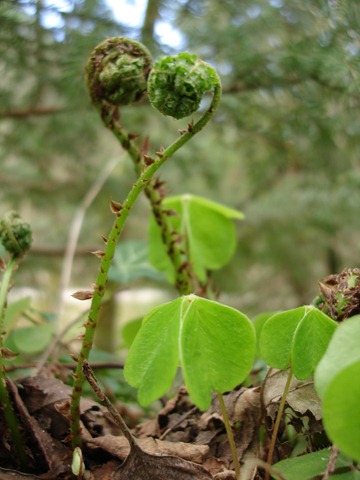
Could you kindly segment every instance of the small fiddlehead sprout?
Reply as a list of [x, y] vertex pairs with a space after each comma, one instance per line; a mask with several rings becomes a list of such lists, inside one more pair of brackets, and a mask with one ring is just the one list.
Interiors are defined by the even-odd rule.
[[22, 257], [30, 247], [32, 242], [32, 234], [30, 225], [22, 220], [17, 212], [10, 212], [4, 219], [0, 221], [0, 241], [6, 250], [15, 257]]
[[198, 110], [202, 98], [204, 93], [212, 89], [221, 82], [215, 69], [205, 62], [199, 59], [196, 55], [184, 52], [177, 55], [164, 57], [156, 61], [148, 79], [148, 93], [151, 104], [163, 114], [179, 119], [188, 116]]
[[147, 80], [152, 64], [152, 58], [148, 50], [139, 42], [121, 36], [110, 38], [102, 42], [94, 49], [89, 58], [86, 68], [86, 80], [90, 95], [94, 104], [98, 105], [105, 101], [112, 105], [127, 105], [141, 100], [146, 92], [147, 84]]

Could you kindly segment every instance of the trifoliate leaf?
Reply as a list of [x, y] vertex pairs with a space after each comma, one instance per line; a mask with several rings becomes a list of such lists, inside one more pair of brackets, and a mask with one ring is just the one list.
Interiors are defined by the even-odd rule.
[[193, 295], [188, 295], [156, 308], [144, 318], [143, 324], [132, 345], [125, 366], [124, 374], [127, 381], [139, 389], [139, 402], [145, 405], [161, 397], [170, 388], [178, 366], [182, 367], [185, 383], [193, 402], [201, 409], [207, 409], [211, 402], [211, 391], [222, 392], [233, 389], [245, 379], [251, 368], [255, 353], [256, 344], [254, 327], [247, 317], [233, 308]]

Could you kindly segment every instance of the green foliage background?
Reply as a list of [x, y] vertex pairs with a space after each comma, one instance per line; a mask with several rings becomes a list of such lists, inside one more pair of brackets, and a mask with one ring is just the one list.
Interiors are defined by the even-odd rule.
[[[96, 250], [101, 246], [100, 235], [106, 233], [112, 220], [108, 204], [110, 197], [121, 201], [134, 177], [131, 165], [110, 133], [105, 130], [87, 96], [83, 76], [86, 59], [94, 46], [108, 36], [126, 35], [144, 42], [155, 56], [186, 50], [197, 54], [218, 69], [224, 88], [223, 99], [214, 121], [170, 162], [161, 174], [172, 194], [189, 193], [206, 197], [243, 211], [247, 217], [237, 225], [239, 242], [234, 262], [214, 277], [223, 292], [231, 294], [229, 303], [251, 314], [264, 310], [293, 307], [311, 301], [317, 292], [316, 280], [347, 267], [359, 267], [360, 143], [359, 89], [360, 61], [360, 4], [347, 0], [257, 0], [223, 0], [148, 0], [143, 26], [137, 30], [115, 20], [103, 0], [68, 0], [61, 5], [45, 0], [3, 0], [0, 4], [0, 162], [0, 214], [14, 208], [33, 225], [35, 241], [17, 282], [43, 289], [57, 284], [61, 258], [71, 220], [78, 205], [109, 159], [119, 155], [119, 164], [88, 211], [80, 239], [80, 251]], [[130, 131], [150, 136], [154, 149], [174, 139], [178, 128], [184, 128], [186, 122], [162, 117], [146, 103], [122, 109], [122, 118]], [[142, 198], [129, 222], [124, 236], [139, 239], [146, 238], [149, 208]], [[78, 255], [73, 280], [74, 284], [93, 282], [98, 261], [89, 255]], [[161, 43], [157, 28], [164, 20], [181, 34], [182, 44], [177, 48]], [[48, 28], [50, 13], [56, 20], [56, 27]]]

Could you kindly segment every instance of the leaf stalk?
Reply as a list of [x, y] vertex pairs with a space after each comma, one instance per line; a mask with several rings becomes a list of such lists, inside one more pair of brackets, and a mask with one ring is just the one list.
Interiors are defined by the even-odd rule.
[[222, 414], [227, 434], [228, 440], [230, 445], [235, 472], [236, 480], [240, 480], [240, 465], [239, 460], [237, 454], [235, 442], [233, 432], [230, 423], [224, 400], [222, 393], [217, 392], [217, 396], [219, 401]]
[[[292, 366], [289, 370], [287, 379], [281, 399], [274, 427], [272, 434], [268, 453], [266, 463], [270, 466], [272, 465], [272, 461], [276, 443], [276, 441], [281, 421], [285, 406], [286, 398], [289, 391], [291, 382], [293, 375]], [[265, 480], [270, 480], [270, 474], [269, 470], [265, 470]]]

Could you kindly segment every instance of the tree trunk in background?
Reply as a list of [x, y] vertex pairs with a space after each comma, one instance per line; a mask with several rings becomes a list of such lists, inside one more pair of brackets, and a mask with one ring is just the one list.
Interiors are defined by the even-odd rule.
[[159, 16], [159, 9], [161, 2], [160, 0], [148, 0], [147, 8], [143, 26], [142, 28], [141, 41], [145, 44], [152, 54], [157, 50], [157, 48], [154, 36], [155, 34], [155, 24]]

